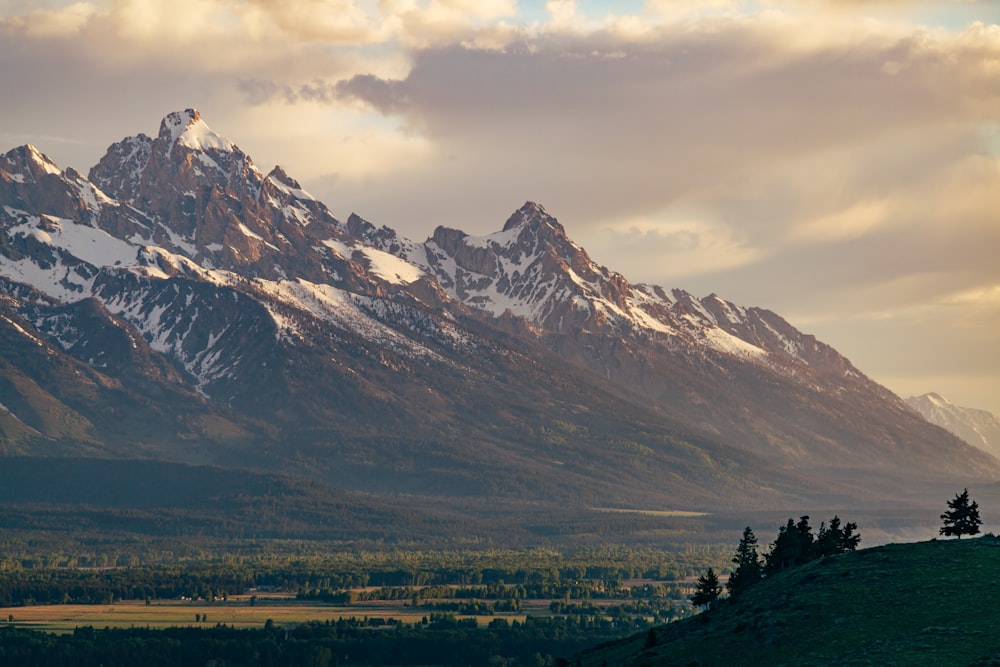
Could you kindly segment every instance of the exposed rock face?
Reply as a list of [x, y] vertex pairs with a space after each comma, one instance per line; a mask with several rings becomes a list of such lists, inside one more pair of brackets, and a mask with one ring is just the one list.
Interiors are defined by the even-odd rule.
[[112, 145], [87, 177], [60, 169], [30, 145], [0, 155], [0, 406], [0, 448], [52, 447], [103, 454], [134, 454], [286, 469], [326, 476], [344, 485], [419, 492], [427, 488], [522, 497], [545, 495], [604, 503], [767, 504], [779, 497], [842, 499], [854, 492], [814, 475], [820, 469], [877, 471], [905, 486], [910, 475], [997, 474], [998, 462], [932, 427], [835, 351], [768, 311], [638, 283], [595, 263], [540, 204], [526, 203], [495, 233], [479, 237], [439, 226], [425, 242], [415, 242], [353, 214], [343, 224], [279, 166], [264, 175], [237, 145], [213, 131], [194, 109], [164, 117], [155, 138], [139, 134]]
[[[316, 282], [347, 280], [352, 289], [375, 289], [354, 278], [359, 269], [346, 267], [345, 259], [318, 242], [343, 235], [339, 223], [322, 203], [316, 200], [278, 166], [265, 177], [241, 149], [209, 128], [195, 109], [170, 114], [162, 121], [156, 140], [141, 134], [114, 144], [90, 173], [90, 180], [129, 210], [145, 213], [142, 226], [130, 230], [149, 243], [186, 257], [208, 268], [233, 269], [252, 277], [282, 279], [294, 274]], [[119, 236], [127, 227], [110, 215], [104, 226]]]
[[584, 331], [613, 333], [628, 325], [628, 317], [618, 317], [626, 307], [630, 287], [624, 277], [592, 262], [587, 253], [568, 238], [562, 225], [538, 204], [528, 202], [508, 219], [501, 232], [482, 237], [471, 237], [461, 231], [439, 227], [425, 244], [426, 270], [437, 277], [448, 292], [465, 303], [499, 316], [509, 310], [548, 331]]
[[39, 211], [54, 216], [91, 221], [93, 208], [87, 204], [100, 194], [76, 172], [70, 169], [64, 177], [59, 168], [33, 146], [26, 145], [9, 151], [0, 162], [0, 201], [9, 201], [15, 209]]

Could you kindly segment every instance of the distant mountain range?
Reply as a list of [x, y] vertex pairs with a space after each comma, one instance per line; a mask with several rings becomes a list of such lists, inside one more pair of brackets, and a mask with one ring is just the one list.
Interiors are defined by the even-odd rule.
[[1000, 458], [1000, 419], [989, 411], [964, 407], [956, 405], [936, 393], [928, 393], [921, 396], [907, 398], [905, 402], [930, 422], [947, 430], [971, 445]]
[[441, 226], [419, 243], [353, 215], [342, 222], [278, 166], [265, 175], [236, 144], [211, 130], [195, 109], [164, 117], [156, 137], [139, 134], [112, 145], [87, 176], [57, 166], [30, 144], [0, 155], [0, 449], [8, 455], [136, 457], [301, 475], [351, 490], [545, 501], [604, 507], [770, 507], [882, 497], [909, 489], [915, 480], [983, 479], [1000, 476], [999, 460], [930, 424], [833, 349], [769, 311], [639, 283], [594, 262], [541, 205], [526, 202], [493, 234], [478, 237]]

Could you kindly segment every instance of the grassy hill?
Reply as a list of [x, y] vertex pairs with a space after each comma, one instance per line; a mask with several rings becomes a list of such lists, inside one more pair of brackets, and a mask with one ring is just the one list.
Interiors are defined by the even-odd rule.
[[735, 601], [724, 601], [713, 611], [654, 630], [655, 643], [646, 634], [591, 649], [571, 662], [586, 667], [626, 665], [673, 666], [756, 665], [951, 665], [974, 666], [1000, 665], [1000, 538], [989, 536], [982, 538], [887, 545], [814, 561], [763, 581]]

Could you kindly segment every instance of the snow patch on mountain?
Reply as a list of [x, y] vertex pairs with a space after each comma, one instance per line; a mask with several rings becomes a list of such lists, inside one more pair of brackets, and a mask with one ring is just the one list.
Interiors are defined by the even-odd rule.
[[[290, 305], [315, 317], [392, 350], [420, 357], [438, 358], [438, 356], [422, 344], [405, 336], [371, 316], [367, 311], [376, 308], [376, 300], [339, 289], [330, 285], [314, 283], [300, 279], [275, 281], [260, 279], [252, 281], [255, 287], [281, 304]], [[306, 335], [294, 320], [285, 313], [277, 310], [265, 301], [276, 324], [281, 328], [302, 336]]]
[[229, 280], [220, 280], [218, 272], [204, 268], [185, 256], [170, 252], [158, 246], [146, 245], [139, 250], [138, 257], [141, 266], [131, 267], [134, 273], [161, 279], [165, 279], [178, 274], [184, 274], [208, 282], [216, 284], [227, 284]]
[[56, 164], [31, 144], [27, 144], [28, 153], [33, 162], [46, 173], [54, 175], [60, 175], [62, 172]]
[[25, 239], [43, 247], [39, 256], [29, 256], [0, 263], [0, 275], [18, 282], [29, 284], [50, 297], [66, 302], [72, 302], [89, 295], [99, 267], [136, 263], [137, 248], [96, 228], [47, 215], [27, 217], [26, 221], [8, 228], [5, 232], [10, 239]]
[[420, 279], [425, 273], [420, 267], [383, 251], [368, 247], [363, 247], [362, 252], [368, 263], [368, 270], [384, 280], [394, 284], [410, 284]]
[[314, 196], [302, 188], [295, 182], [292, 184], [287, 183], [273, 171], [267, 177], [270, 182], [281, 191], [290, 197], [294, 199], [312, 201], [318, 201]]
[[355, 258], [360, 255], [369, 271], [383, 280], [391, 284], [404, 285], [413, 283], [425, 275], [425, 270], [411, 262], [389, 253], [370, 246], [362, 245], [350, 245], [335, 239], [326, 239], [321, 244], [334, 250], [343, 258]]
[[65, 250], [69, 254], [95, 266], [110, 266], [134, 262], [136, 258], [136, 247], [109, 234], [101, 229], [48, 215], [30, 217], [26, 223], [10, 227], [7, 231], [8, 236], [15, 237], [30, 234], [38, 238], [37, 231], [45, 232], [43, 238], [49, 239], [49, 245]]
[[162, 125], [161, 136], [168, 137], [171, 145], [177, 144], [194, 150], [203, 151], [211, 149], [232, 152], [237, 147], [231, 141], [213, 131], [202, 119], [199, 110], [189, 108], [183, 111], [168, 114], [164, 119]]
[[156, 227], [165, 234], [169, 240], [171, 246], [182, 251], [189, 257], [195, 257], [198, 253], [198, 246], [195, 240], [189, 237], [182, 235], [170, 227], [159, 222]]
[[[242, 361], [240, 357], [233, 357], [231, 348], [225, 352], [216, 344], [227, 334], [231, 325], [214, 317], [214, 313], [203, 314], [204, 302], [195, 303], [193, 293], [189, 292], [181, 299], [181, 286], [174, 284], [164, 296], [162, 279], [155, 275], [147, 276], [134, 289], [127, 291], [114, 291], [108, 296], [98, 294], [107, 309], [131, 324], [139, 331], [152, 349], [168, 356], [180, 363], [187, 373], [195, 379], [194, 388], [203, 395], [207, 386], [212, 382], [231, 375], [234, 367]], [[199, 337], [196, 344], [191, 343], [190, 339], [195, 328], [208, 329], [207, 334]], [[227, 282], [224, 276], [217, 276], [218, 285]], [[175, 261], [184, 262], [185, 258], [174, 256]], [[201, 318], [206, 318], [206, 325], [201, 325]]]
[[73, 183], [80, 197], [91, 212], [98, 213], [103, 206], [116, 204], [115, 200], [108, 196], [95, 185], [79, 176]]
[[762, 359], [767, 357], [767, 351], [740, 338], [727, 332], [719, 327], [709, 327], [704, 330], [704, 335], [706, 343], [717, 350], [739, 358], [752, 359]]

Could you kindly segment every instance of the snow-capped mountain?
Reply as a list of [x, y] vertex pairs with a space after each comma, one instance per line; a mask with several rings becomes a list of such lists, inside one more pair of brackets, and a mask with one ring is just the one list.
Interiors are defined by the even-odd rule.
[[630, 284], [623, 275], [593, 263], [585, 250], [569, 239], [563, 226], [540, 205], [529, 201], [509, 218], [501, 231], [477, 238], [456, 230], [440, 227], [421, 246], [397, 237], [388, 227], [380, 230], [356, 217], [349, 221], [349, 230], [358, 238], [414, 264], [427, 274], [436, 277], [449, 296], [495, 317], [514, 315], [533, 325], [538, 332], [552, 334], [582, 332], [620, 336], [631, 334], [654, 337], [672, 347], [700, 348], [768, 365], [780, 364], [786, 357], [854, 378], [863, 375], [833, 349], [798, 331], [773, 312], [757, 308], [743, 308], [714, 295], [699, 299], [680, 289], [668, 291], [656, 285]]
[[934, 392], [907, 398], [906, 403], [930, 422], [947, 430], [971, 445], [1000, 458], [1000, 418], [988, 411], [958, 406]]
[[0, 443], [8, 451], [91, 451], [289, 469], [364, 488], [446, 489], [451, 493], [568, 496], [653, 502], [684, 496], [709, 503], [765, 502], [776, 494], [836, 494], [836, 485], [809, 477], [824, 469], [993, 475], [998, 462], [955, 439], [942, 442], [938, 432], [831, 348], [796, 329], [773, 312], [650, 285], [632, 285], [623, 275], [596, 264], [541, 205], [526, 202], [496, 233], [476, 237], [442, 226], [421, 243], [352, 215], [343, 223], [278, 166], [265, 175], [235, 143], [212, 130], [194, 109], [164, 117], [155, 139], [140, 133], [114, 144], [87, 177], [58, 167], [31, 145], [0, 155], [0, 327], [6, 336], [0, 359]]

